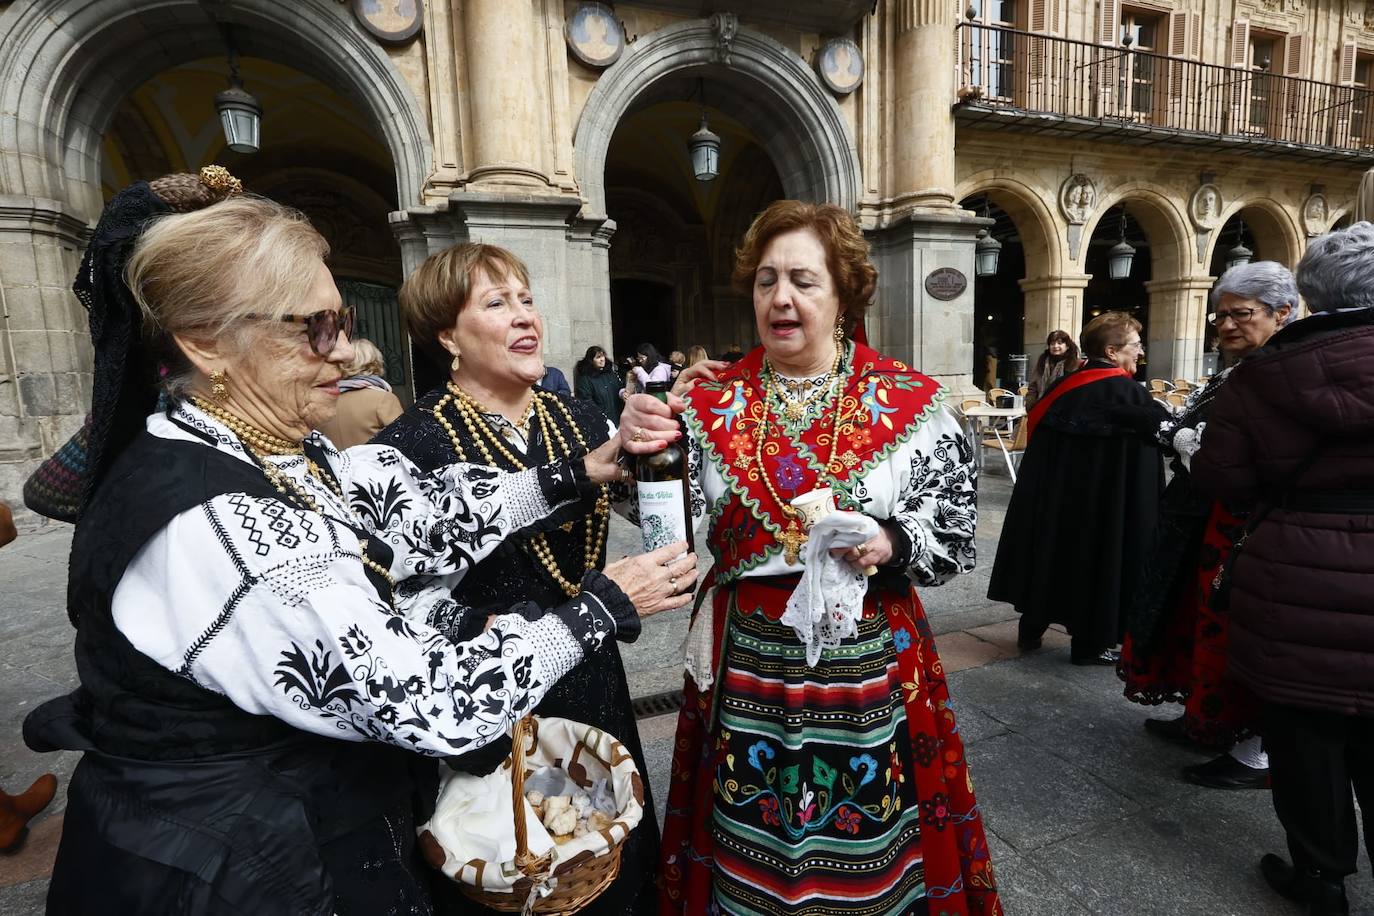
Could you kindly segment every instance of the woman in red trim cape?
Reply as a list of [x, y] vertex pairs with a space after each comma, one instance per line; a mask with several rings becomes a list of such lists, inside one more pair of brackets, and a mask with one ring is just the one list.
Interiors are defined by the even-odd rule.
[[1071, 660], [1076, 664], [1116, 664], [1124, 622], [1121, 610], [1135, 593], [1153, 532], [1163, 485], [1162, 458], [1151, 436], [1168, 414], [1131, 376], [1143, 352], [1139, 322], [1122, 312], [1108, 312], [1090, 321], [1080, 338], [1088, 362], [1053, 385], [1027, 416], [1028, 444], [1006, 516], [989, 585], [988, 598], [1013, 604], [1021, 615], [1018, 643], [1024, 649], [1037, 648], [1044, 630], [1052, 623], [1064, 624], [1072, 636]]
[[[912, 582], [933, 586], [973, 567], [976, 506], [970, 447], [957, 421], [940, 405], [945, 393], [936, 381], [845, 337], [875, 290], [876, 277], [863, 236], [849, 214], [841, 208], [782, 201], [760, 214], [737, 252], [736, 285], [752, 295], [761, 348], [688, 392], [684, 415], [697, 504], [710, 506], [709, 545], [715, 558], [712, 581], [693, 620], [688, 641], [686, 705], [679, 719], [664, 833], [661, 913], [817, 916], [821, 914], [1001, 914], [987, 843], [939, 657]], [[856, 546], [830, 551], [851, 581], [866, 582], [855, 570], [876, 567], [864, 599], [850, 602], [852, 630], [818, 640], [784, 611], [805, 567], [804, 533], [790, 501], [821, 486], [831, 486], [848, 521], [878, 533]], [[621, 437], [630, 452], [650, 450], [674, 435], [675, 422], [655, 400], [636, 397], [622, 416]], [[830, 562], [818, 549], [809, 556], [823, 570]]]

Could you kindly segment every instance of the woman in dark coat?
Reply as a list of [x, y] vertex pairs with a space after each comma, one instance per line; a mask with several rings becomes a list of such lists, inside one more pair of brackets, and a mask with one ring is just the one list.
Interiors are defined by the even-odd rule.
[[623, 403], [620, 394], [623, 384], [604, 349], [599, 346], [588, 347], [583, 359], [576, 364], [574, 379], [574, 394], [580, 400], [593, 404], [601, 410], [611, 422], [618, 425]]
[[1189, 742], [1224, 751], [1213, 760], [1183, 768], [1184, 778], [1203, 786], [1231, 789], [1264, 788], [1268, 783], [1268, 764], [1257, 737], [1253, 697], [1226, 674], [1229, 615], [1211, 602], [1211, 584], [1244, 526], [1245, 507], [1225, 504], [1197, 490], [1188, 471], [1192, 457], [1201, 446], [1211, 409], [1240, 360], [1257, 351], [1276, 331], [1297, 316], [1298, 291], [1291, 272], [1273, 261], [1259, 261], [1229, 269], [1212, 289], [1210, 323], [1217, 328], [1219, 346], [1228, 365], [1205, 386], [1190, 395], [1180, 411], [1160, 427], [1157, 438], [1173, 455], [1173, 475], [1162, 500], [1159, 525], [1141, 591], [1133, 602], [1119, 670], [1128, 699], [1147, 705], [1183, 703], [1183, 713], [1175, 718], [1146, 719], [1146, 730], [1177, 743]]
[[1110, 312], [1092, 320], [1081, 335], [1087, 363], [1052, 386], [1028, 416], [1028, 445], [1005, 519], [987, 597], [1013, 604], [1021, 615], [1018, 645], [1034, 649], [1050, 623], [1064, 624], [1072, 637], [1071, 660], [1076, 664], [1116, 664], [1122, 631], [1122, 609], [1136, 587], [1154, 526], [1163, 480], [1161, 456], [1149, 436], [1168, 413], [1130, 378], [1143, 351], [1139, 323], [1125, 313]]
[[1047, 335], [1046, 348], [1040, 356], [1028, 382], [1025, 404], [1027, 411], [1064, 375], [1077, 369], [1081, 362], [1078, 347], [1066, 331], [1056, 330]]
[[[531, 386], [542, 376], [542, 321], [529, 288], [528, 269], [514, 254], [496, 246], [464, 243], [432, 255], [405, 282], [398, 298], [412, 338], [424, 349], [451, 357], [449, 383], [425, 395], [373, 441], [394, 447], [423, 470], [460, 460], [511, 470], [601, 445], [614, 430], [598, 406]], [[659, 847], [659, 829], [620, 651], [611, 645], [590, 654], [536, 707], [536, 713], [592, 725], [617, 738], [630, 752], [643, 778], [643, 819], [623, 845], [619, 877], [583, 912], [587, 916], [642, 916], [653, 911], [656, 899], [653, 878]], [[548, 599], [566, 595], [573, 583], [604, 565], [610, 502], [605, 487], [597, 498], [556, 517], [562, 523], [531, 537], [512, 536], [459, 580], [450, 580], [455, 600], [469, 609], [478, 630], [489, 609], [527, 601], [543, 608]], [[509, 741], [460, 762], [465, 769], [485, 774], [496, 767], [509, 749]], [[488, 911], [459, 899], [439, 910], [467, 915]]]
[[1358, 847], [1353, 790], [1363, 808], [1367, 849], [1374, 824], [1374, 525], [1374, 225], [1362, 222], [1312, 241], [1297, 270], [1297, 284], [1313, 315], [1284, 329], [1236, 369], [1213, 408], [1202, 448], [1192, 460], [1195, 485], [1223, 499], [1251, 503], [1250, 534], [1238, 545], [1230, 573], [1230, 672], [1259, 697], [1276, 814], [1286, 830], [1292, 865], [1275, 855], [1264, 855], [1260, 867], [1268, 883], [1283, 896], [1308, 903], [1310, 914], [1348, 913], [1343, 877], [1356, 871]]

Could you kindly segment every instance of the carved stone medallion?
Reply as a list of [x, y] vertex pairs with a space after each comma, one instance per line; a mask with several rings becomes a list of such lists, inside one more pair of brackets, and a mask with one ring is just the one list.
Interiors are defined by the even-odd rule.
[[1200, 185], [1193, 193], [1189, 201], [1188, 212], [1195, 227], [1200, 230], [1214, 230], [1220, 225], [1223, 200], [1220, 190], [1215, 184], [1209, 182]]
[[588, 66], [600, 68], [607, 67], [616, 62], [624, 51], [626, 40], [620, 24], [609, 7], [599, 2], [586, 2], [579, 5], [567, 18], [564, 29], [565, 40], [570, 51], [577, 59]]
[[862, 84], [865, 73], [864, 61], [857, 43], [847, 38], [836, 38], [828, 41], [819, 49], [816, 62], [816, 69], [824, 84], [836, 95], [846, 95], [854, 91]]
[[424, 11], [423, 0], [353, 0], [352, 10], [355, 17], [364, 28], [380, 41], [390, 44], [403, 44], [415, 38], [423, 25]]
[[1067, 178], [1061, 186], [1059, 194], [1059, 204], [1062, 213], [1071, 225], [1082, 225], [1087, 222], [1093, 211], [1096, 203], [1096, 189], [1091, 179], [1083, 173], [1075, 173]]
[[1302, 213], [1302, 222], [1306, 235], [1310, 238], [1324, 234], [1329, 216], [1329, 211], [1326, 199], [1323, 193], [1312, 193], [1304, 203]]

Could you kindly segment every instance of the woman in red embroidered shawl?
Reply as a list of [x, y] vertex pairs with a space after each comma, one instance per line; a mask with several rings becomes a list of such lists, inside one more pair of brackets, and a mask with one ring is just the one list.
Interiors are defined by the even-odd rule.
[[[688, 650], [687, 703], [679, 719], [664, 835], [662, 914], [1000, 914], [983, 825], [933, 637], [911, 582], [935, 586], [973, 566], [976, 508], [969, 442], [941, 403], [945, 394], [938, 382], [845, 337], [872, 296], [877, 277], [862, 235], [849, 213], [837, 207], [781, 201], [760, 214], [737, 251], [736, 285], [752, 296], [761, 347], [688, 393], [685, 413], [697, 506], [709, 505], [714, 586], [693, 620]], [[805, 535], [789, 502], [821, 486], [832, 487], [849, 522], [877, 532], [868, 541], [830, 553], [855, 569], [877, 567], [848, 629], [821, 635], [781, 620], [802, 573]], [[620, 429], [630, 451], [648, 451], [674, 435], [675, 423], [656, 400], [639, 396], [628, 403]]]

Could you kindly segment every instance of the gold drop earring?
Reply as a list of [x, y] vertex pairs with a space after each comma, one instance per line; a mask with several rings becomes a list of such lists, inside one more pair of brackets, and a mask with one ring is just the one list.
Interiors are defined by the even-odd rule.
[[845, 333], [843, 325], [843, 317], [837, 318], [833, 334], [836, 344], [842, 346], [845, 339]]
[[209, 376], [209, 380], [211, 384], [211, 394], [214, 399], [221, 402], [225, 400], [227, 396], [227, 371], [222, 369], [218, 369], [211, 372]]
[[451, 372], [456, 373], [460, 367], [460, 354], [455, 354], [451, 362], [450, 367]]

